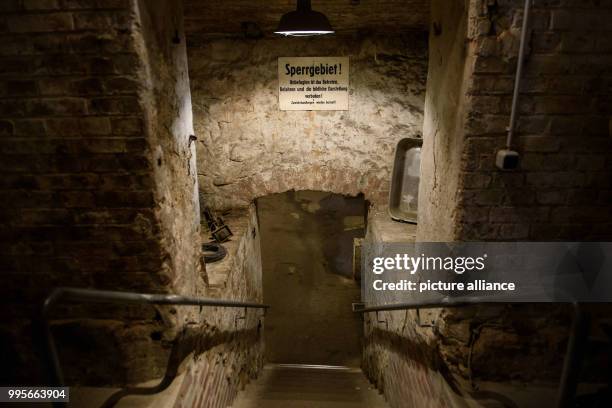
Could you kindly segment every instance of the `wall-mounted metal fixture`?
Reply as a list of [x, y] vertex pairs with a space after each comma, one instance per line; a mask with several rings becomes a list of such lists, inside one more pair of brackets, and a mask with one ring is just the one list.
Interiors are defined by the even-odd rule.
[[263, 32], [257, 23], [249, 21], [245, 21], [241, 23], [241, 27], [244, 37], [250, 39], [259, 39], [265, 37]]
[[506, 148], [498, 151], [496, 155], [496, 166], [502, 170], [514, 170], [518, 168], [519, 162], [519, 152], [512, 150], [512, 145], [518, 113], [518, 103], [521, 84], [523, 66], [525, 57], [525, 46], [527, 39], [527, 32], [529, 28], [529, 22], [531, 6], [531, 0], [525, 0], [524, 7], [518, 59], [517, 64], [511, 110], [510, 121], [508, 129], [506, 144]]
[[281, 19], [278, 28], [274, 33], [286, 36], [313, 36], [318, 35], [333, 34], [334, 31], [329, 21], [325, 15], [319, 12], [311, 10], [311, 0], [297, 0], [297, 10], [284, 14]]
[[[559, 388], [556, 408], [568, 408], [576, 406], [575, 399], [579, 377], [580, 369], [586, 342], [588, 340], [590, 315], [578, 302], [572, 302], [574, 314], [572, 326], [569, 336]], [[403, 303], [394, 303], [368, 306], [364, 303], [352, 303], [352, 312], [364, 314], [372, 312], [376, 313], [376, 321], [381, 323], [378, 316], [380, 311], [389, 311], [406, 310], [459, 307], [490, 303], [490, 299], [484, 296], [450, 297], [446, 296], [438, 299], [429, 299]], [[517, 297], [508, 301], [508, 303], [517, 303]]]

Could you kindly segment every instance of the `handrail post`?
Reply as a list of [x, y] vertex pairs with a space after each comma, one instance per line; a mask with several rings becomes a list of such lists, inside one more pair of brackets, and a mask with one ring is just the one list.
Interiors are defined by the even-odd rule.
[[62, 288], [56, 288], [51, 293], [44, 301], [41, 311], [41, 324], [43, 339], [43, 346], [45, 349], [46, 353], [47, 364], [50, 370], [48, 381], [49, 381], [51, 386], [62, 387], [64, 386], [64, 378], [59, 359], [56, 343], [52, 334], [49, 319], [49, 314], [56, 302], [61, 299], [65, 292]]
[[[559, 388], [557, 400], [557, 408], [572, 408], [577, 388], [580, 372], [580, 368], [584, 352], [588, 337], [588, 332], [590, 321], [588, 313], [584, 311], [579, 303], [574, 301], [572, 304], [574, 312], [574, 316], [564, 359], [564, 363]], [[480, 299], [475, 297], [471, 298], [456, 299], [444, 298], [434, 301], [387, 304], [369, 306], [361, 304], [357, 307], [353, 303], [353, 312], [364, 314], [370, 312], [375, 312], [378, 322], [378, 312], [382, 311], [411, 310], [419, 308], [434, 308], [457, 307], [488, 303]]]
[[43, 341], [43, 346], [46, 352], [44, 358], [48, 366], [48, 380], [51, 386], [65, 386], [64, 378], [56, 345], [50, 323], [50, 314], [56, 304], [63, 300], [74, 300], [84, 302], [119, 303], [131, 303], [157, 305], [200, 306], [230, 307], [235, 308], [244, 308], [245, 314], [241, 319], [246, 319], [246, 311], [250, 308], [263, 309], [264, 311], [270, 306], [260, 303], [179, 296], [170, 294], [155, 294], [124, 292], [78, 288], [60, 287], [52, 290], [50, 294], [45, 298], [41, 308], [41, 325]]
[[586, 342], [588, 335], [589, 317], [582, 309], [578, 302], [573, 303], [574, 315], [571, 332], [568, 341], [560, 383], [557, 405], [558, 408], [568, 408], [573, 407], [574, 398], [576, 393], [580, 371], [580, 367]]

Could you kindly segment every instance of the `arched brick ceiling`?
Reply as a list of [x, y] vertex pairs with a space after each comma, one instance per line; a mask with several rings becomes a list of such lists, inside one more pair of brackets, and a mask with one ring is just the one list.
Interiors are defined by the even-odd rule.
[[[371, 30], [379, 32], [395, 32], [407, 30], [420, 30], [427, 29], [429, 18], [429, 0], [312, 0], [313, 9], [325, 13], [337, 32], [364, 30]], [[279, 20], [283, 13], [296, 9], [296, 0], [185, 0], [185, 20], [187, 35], [221, 34], [229, 35], [242, 33], [241, 23], [247, 21], [257, 23], [266, 35], [271, 34], [276, 28]]]

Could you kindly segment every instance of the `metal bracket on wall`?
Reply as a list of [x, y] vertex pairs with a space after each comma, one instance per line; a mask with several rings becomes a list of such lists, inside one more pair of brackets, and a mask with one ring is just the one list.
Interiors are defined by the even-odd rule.
[[351, 304], [352, 306], [352, 311], [354, 312], [358, 312], [364, 308], [365, 308], [365, 303], [359, 302], [355, 302]]
[[417, 325], [420, 327], [434, 327], [436, 322], [433, 318], [432, 320], [431, 318], [430, 323], [425, 322], [424, 324], [422, 321], [421, 314], [421, 310], [420, 308], [416, 308]]
[[[235, 317], [235, 326], [237, 329], [238, 325], [238, 321], [241, 320], [246, 320], [248, 307], [247, 309], [245, 306], [244, 310], [244, 314], [241, 316], [239, 315]], [[268, 309], [261, 309], [263, 310], [262, 315], [261, 317], [264, 317], [266, 316], [267, 310]], [[260, 317], [259, 321], [259, 324], [261, 324], [261, 318]]]
[[376, 319], [377, 323], [385, 323], [386, 328], [388, 331], [388, 322], [385, 318], [385, 320], [380, 320], [379, 317], [379, 313], [378, 311], [374, 312], [376, 313]]
[[247, 308], [244, 308], [244, 315], [241, 316], [239, 315], [235, 317], [235, 324], [236, 330], [238, 327], [238, 321], [241, 320], [246, 320], [247, 314]]

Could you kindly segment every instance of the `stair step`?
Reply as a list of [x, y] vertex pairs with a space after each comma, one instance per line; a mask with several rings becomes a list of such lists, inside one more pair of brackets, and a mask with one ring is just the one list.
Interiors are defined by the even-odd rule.
[[234, 408], [312, 408], [387, 408], [386, 403], [382, 402], [378, 405], [374, 405], [366, 402], [349, 402], [327, 401], [297, 401], [293, 399], [287, 399], [285, 400], [242, 400], [231, 407]]
[[244, 397], [252, 399], [273, 400], [288, 399], [292, 398], [296, 400], [323, 401], [340, 401], [355, 402], [362, 401], [365, 399], [374, 399], [365, 394], [356, 393], [336, 392], [330, 391], [325, 393], [321, 392], [313, 392], [307, 391], [305, 392], [297, 389], [295, 390], [288, 390], [286, 391], [278, 390], [270, 392], [263, 390], [254, 393], [252, 390], [248, 390]]
[[381, 395], [371, 385], [359, 369], [301, 366], [270, 365], [265, 367], [260, 376], [256, 381], [248, 385], [245, 390], [241, 392], [232, 406], [234, 408], [262, 408], [291, 407], [299, 408], [303, 407], [314, 408], [386, 408], [387, 405]]

